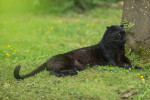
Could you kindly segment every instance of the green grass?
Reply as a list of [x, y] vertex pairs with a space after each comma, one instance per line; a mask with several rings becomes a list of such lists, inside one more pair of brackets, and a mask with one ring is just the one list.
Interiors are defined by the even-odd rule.
[[[17, 81], [13, 76], [13, 71], [16, 65], [20, 64], [23, 66], [21, 70], [21, 75], [25, 74], [31, 71], [51, 57], [57, 54], [64, 53], [68, 51], [87, 46], [94, 44], [100, 41], [107, 26], [114, 24], [120, 24], [121, 17], [122, 13], [122, 9], [104, 8], [92, 10], [84, 14], [76, 14], [72, 12], [64, 14], [59, 15], [55, 14], [42, 14], [36, 15], [32, 14], [16, 15], [18, 14], [2, 15], [0, 17], [0, 100], [39, 100], [51, 100], [55, 99], [62, 100], [75, 100], [79, 99], [84, 100], [119, 100], [121, 95], [125, 92], [131, 90], [139, 90], [138, 94], [131, 97], [135, 100], [146, 100], [150, 99], [150, 76], [149, 69], [150, 64], [144, 64], [140, 57], [134, 54], [128, 55], [128, 56], [134, 64], [142, 66], [148, 69], [144, 70], [146, 71], [130, 70], [123, 69], [116, 67], [101, 66], [97, 67], [89, 68], [81, 72], [76, 76], [60, 78], [54, 76], [50, 76], [48, 71], [44, 71], [33, 77], [31, 77], [21, 81]], [[141, 78], [142, 74], [145, 80], [143, 82]], [[132, 85], [134, 88], [130, 89]]]

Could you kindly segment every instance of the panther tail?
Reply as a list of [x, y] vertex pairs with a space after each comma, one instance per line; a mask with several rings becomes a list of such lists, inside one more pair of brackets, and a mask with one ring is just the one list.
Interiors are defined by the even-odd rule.
[[21, 65], [16, 66], [15, 70], [14, 68], [14, 73], [13, 73], [15, 78], [18, 79], [24, 79], [28, 77], [33, 76], [38, 73], [45, 69], [47, 65], [47, 63], [45, 63], [40, 66], [36, 68], [36, 69], [29, 73], [25, 75], [22, 76], [21, 77], [19, 73], [21, 68]]

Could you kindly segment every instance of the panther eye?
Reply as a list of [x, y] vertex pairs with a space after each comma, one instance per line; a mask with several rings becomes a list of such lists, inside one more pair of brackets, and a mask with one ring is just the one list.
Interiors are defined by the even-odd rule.
[[116, 35], [119, 37], [122, 35], [119, 33]]

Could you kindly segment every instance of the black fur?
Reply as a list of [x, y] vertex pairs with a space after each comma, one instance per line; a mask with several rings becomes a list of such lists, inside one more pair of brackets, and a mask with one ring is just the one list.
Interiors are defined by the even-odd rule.
[[21, 67], [20, 65], [15, 68], [14, 73], [14, 77], [17, 79], [23, 79], [34, 75], [45, 69], [48, 71], [52, 71], [49, 73], [58, 77], [70, 75], [77, 75], [77, 71], [82, 70], [83, 70], [88, 67], [87, 66], [102, 65], [108, 65], [122, 67], [127, 69], [133, 67], [136, 69], [141, 69], [141, 67], [136, 66], [132, 66], [130, 61], [125, 55], [125, 51], [126, 35], [124, 29], [123, 31], [123, 26], [111, 25], [113, 26], [108, 27], [101, 41], [97, 44], [87, 47], [79, 49], [62, 54], [57, 55], [51, 58], [46, 62], [42, 65], [37, 68], [30, 73], [23, 76], [21, 76], [19, 75], [19, 71]]

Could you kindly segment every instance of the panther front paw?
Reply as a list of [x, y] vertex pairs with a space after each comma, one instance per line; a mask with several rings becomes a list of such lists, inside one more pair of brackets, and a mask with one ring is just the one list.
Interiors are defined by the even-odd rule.
[[137, 66], [135, 66], [134, 69], [143, 70], [144, 70], [144, 68]]

